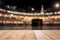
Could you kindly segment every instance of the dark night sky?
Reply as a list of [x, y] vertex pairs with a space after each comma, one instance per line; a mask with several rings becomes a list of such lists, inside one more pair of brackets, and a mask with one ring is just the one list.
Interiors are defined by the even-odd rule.
[[15, 5], [19, 8], [28, 8], [29, 6], [34, 8], [37, 9], [41, 8], [42, 3], [43, 4], [45, 8], [45, 9], [50, 8], [53, 3], [59, 1], [60, 1], [60, 0], [3, 0], [3, 3], [7, 5]]

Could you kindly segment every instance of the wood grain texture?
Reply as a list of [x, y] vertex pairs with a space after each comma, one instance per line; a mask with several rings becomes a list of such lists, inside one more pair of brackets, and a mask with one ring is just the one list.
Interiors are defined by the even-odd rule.
[[60, 30], [0, 30], [0, 40], [60, 40]]

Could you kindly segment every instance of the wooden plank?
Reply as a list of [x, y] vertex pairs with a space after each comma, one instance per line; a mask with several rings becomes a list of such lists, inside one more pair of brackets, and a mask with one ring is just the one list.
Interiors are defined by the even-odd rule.
[[60, 30], [0, 30], [0, 40], [60, 40]]
[[35, 37], [32, 30], [27, 30], [26, 34], [25, 35], [24, 40], [35, 40]]
[[13, 33], [15, 31], [10, 32], [12, 31], [7, 31], [7, 29], [4, 33], [0, 34], [0, 38], [2, 38], [2, 39], [7, 37]]
[[60, 34], [57, 33], [60, 33], [54, 30], [55, 31], [51, 30], [48, 31], [47, 29], [46, 31], [42, 31], [53, 40], [60, 40]]
[[52, 40], [47, 36], [42, 32], [43, 31], [38, 30], [34, 30], [34, 33], [36, 37], [36, 40]]
[[24, 36], [26, 31], [21, 30], [21, 31], [18, 30], [17, 32], [15, 29], [15, 32], [6, 38], [4, 39], [7, 40], [23, 40]]

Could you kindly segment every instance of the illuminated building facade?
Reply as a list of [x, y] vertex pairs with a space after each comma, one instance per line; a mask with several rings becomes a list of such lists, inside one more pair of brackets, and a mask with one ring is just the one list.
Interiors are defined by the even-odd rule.
[[44, 15], [44, 6], [42, 4], [41, 9], [41, 14]]
[[[54, 16], [52, 12], [48, 13], [44, 13], [44, 9], [42, 4], [41, 11], [41, 13], [24, 13], [13, 11], [9, 11], [8, 9], [7, 14], [4, 9], [3, 12], [0, 12], [0, 24], [26, 24], [24, 23], [29, 24], [31, 24], [33, 18], [34, 19], [42, 19], [43, 21], [43, 23], [48, 23], [49, 22], [56, 23], [60, 23], [58, 20], [60, 20], [60, 11], [56, 12], [54, 12]], [[1, 11], [3, 10], [1, 9], [0, 9]], [[57, 22], [52, 22], [55, 21]]]

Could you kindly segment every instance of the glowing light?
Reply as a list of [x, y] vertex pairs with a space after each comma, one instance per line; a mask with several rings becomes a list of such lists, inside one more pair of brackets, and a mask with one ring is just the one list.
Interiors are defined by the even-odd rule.
[[7, 8], [10, 8], [9, 4], [8, 6], [7, 4]]
[[60, 4], [59, 6], [59, 3], [56, 3], [55, 6], [57, 8], [59, 8]]
[[32, 8], [32, 12], [34, 9], [35, 8]]
[[57, 13], [60, 14], [60, 11]]
[[54, 14], [57, 14], [57, 12], [54, 12]]
[[3, 15], [6, 17], [7, 17], [7, 15]]
[[13, 14], [10, 15], [13, 16]]
[[1, 14], [0, 14], [1, 17], [3, 15]]

